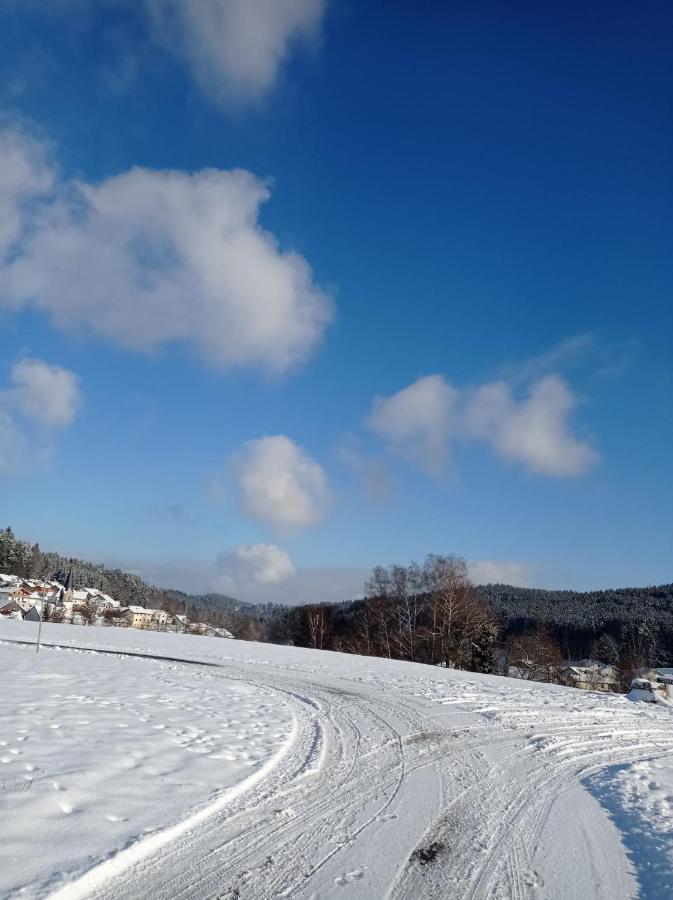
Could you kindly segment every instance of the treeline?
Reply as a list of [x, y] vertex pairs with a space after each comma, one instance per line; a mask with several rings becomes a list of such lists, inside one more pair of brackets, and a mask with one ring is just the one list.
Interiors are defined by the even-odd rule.
[[638, 668], [673, 665], [673, 585], [588, 592], [556, 591], [520, 588], [500, 584], [472, 587], [463, 561], [455, 557], [429, 556], [423, 565], [376, 567], [361, 599], [337, 604], [317, 604], [274, 611], [269, 621], [267, 639], [274, 642], [408, 660], [547, 681], [561, 681], [564, 662], [586, 658], [616, 668], [621, 687], [626, 687]]
[[359, 600], [337, 604], [317, 604], [278, 611], [269, 623], [269, 640], [276, 642], [460, 668], [492, 673], [496, 668], [500, 633], [500, 625], [490, 603], [470, 584], [464, 560], [451, 556], [429, 555], [423, 565], [376, 567], [365, 587], [365, 597]]
[[614, 647], [619, 661], [641, 660], [645, 666], [673, 665], [673, 584], [640, 588], [630, 588], [585, 592], [543, 590], [497, 584], [479, 587], [479, 592], [490, 604], [502, 627], [503, 637], [519, 636], [542, 628], [557, 643], [563, 658], [596, 657], [596, 645], [600, 640], [599, 651], [612, 657], [601, 661], [614, 663]]

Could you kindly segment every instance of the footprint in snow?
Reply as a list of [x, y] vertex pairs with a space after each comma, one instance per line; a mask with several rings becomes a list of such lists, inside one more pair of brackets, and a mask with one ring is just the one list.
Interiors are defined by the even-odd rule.
[[540, 875], [535, 870], [530, 870], [523, 873], [521, 877], [524, 884], [530, 887], [544, 887], [544, 882]]
[[346, 886], [346, 885], [357, 881], [363, 878], [365, 874], [366, 867], [362, 866], [361, 867], [341, 875], [334, 879], [335, 884], [338, 886]]

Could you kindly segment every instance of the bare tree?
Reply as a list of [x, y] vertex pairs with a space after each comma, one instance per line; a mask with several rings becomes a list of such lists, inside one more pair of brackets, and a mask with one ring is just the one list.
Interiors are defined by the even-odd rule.
[[317, 649], [325, 649], [330, 628], [329, 615], [329, 609], [324, 605], [311, 605], [305, 607], [305, 620], [311, 646]]
[[545, 629], [539, 629], [534, 632], [528, 632], [518, 635], [509, 635], [506, 647], [508, 672], [524, 679], [545, 682], [558, 682], [560, 678], [560, 669], [562, 665], [562, 656], [560, 646]]
[[422, 571], [416, 562], [407, 567], [399, 566], [393, 566], [390, 571], [389, 581], [392, 601], [394, 603], [397, 622], [397, 635], [398, 651], [395, 656], [412, 661], [416, 660], [417, 640], [421, 596], [423, 587]]
[[363, 655], [375, 655], [373, 637], [373, 625], [371, 619], [371, 611], [369, 602], [364, 600], [353, 619], [353, 624], [344, 641], [343, 647], [346, 652]]
[[488, 614], [488, 606], [475, 592], [468, 578], [465, 561], [455, 556], [443, 556], [429, 555], [423, 569], [423, 579], [426, 589], [427, 607], [424, 637], [429, 649], [430, 661], [434, 664], [440, 663], [448, 667], [470, 667], [474, 639]]

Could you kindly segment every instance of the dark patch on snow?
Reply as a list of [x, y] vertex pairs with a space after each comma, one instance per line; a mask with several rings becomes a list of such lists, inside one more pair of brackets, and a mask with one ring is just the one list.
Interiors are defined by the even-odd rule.
[[422, 865], [426, 865], [434, 861], [437, 857], [444, 849], [445, 846], [442, 842], [434, 841], [428, 845], [417, 848], [412, 855], [412, 859]]

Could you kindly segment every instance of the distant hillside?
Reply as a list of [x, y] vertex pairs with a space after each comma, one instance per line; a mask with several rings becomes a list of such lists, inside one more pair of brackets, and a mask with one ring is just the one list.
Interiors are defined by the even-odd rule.
[[673, 584], [645, 587], [636, 587], [584, 592], [523, 588], [500, 584], [479, 586], [479, 591], [489, 602], [501, 622], [504, 634], [521, 633], [541, 626], [546, 628], [559, 642], [565, 654], [581, 657], [590, 654], [593, 641], [601, 635], [608, 634], [616, 641], [624, 655], [645, 658], [653, 664], [666, 664], [673, 659]]
[[179, 613], [188, 615], [191, 619], [227, 627], [240, 615], [262, 616], [265, 611], [226, 595], [214, 594], [192, 595], [181, 591], [159, 588], [149, 584], [136, 575], [122, 570], [43, 550], [37, 545], [18, 539], [10, 527], [0, 531], [0, 572], [31, 578], [55, 579], [64, 582], [68, 573], [72, 572], [72, 588], [95, 587], [109, 594], [124, 605], [136, 605], [164, 609], [174, 614]]
[[226, 612], [233, 613], [254, 612], [258, 609], [256, 605], [245, 602], [231, 596], [219, 593], [191, 594], [176, 589], [165, 589], [166, 594], [177, 601], [186, 603], [193, 609], [201, 609], [207, 612]]
[[233, 610], [245, 608], [252, 605], [231, 596], [217, 593], [193, 594], [176, 589], [164, 589], [167, 594], [177, 600], [181, 601], [188, 600], [193, 603], [208, 608], [220, 610]]

